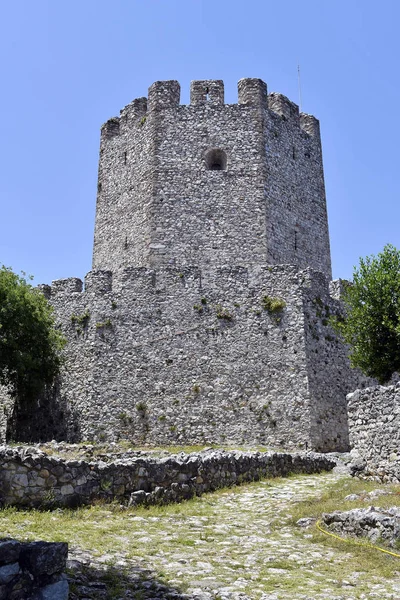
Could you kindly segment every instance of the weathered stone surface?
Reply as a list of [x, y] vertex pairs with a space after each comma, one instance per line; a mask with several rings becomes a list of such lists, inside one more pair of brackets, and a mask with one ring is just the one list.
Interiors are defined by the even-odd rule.
[[[112, 455], [104, 455], [101, 462], [80, 460], [68, 485], [68, 494], [65, 494], [64, 473], [72, 472], [70, 461], [47, 455], [43, 452], [32, 448], [27, 458], [25, 449], [2, 447], [0, 451], [0, 489], [4, 478], [8, 484], [7, 491], [3, 491], [3, 501], [10, 505], [35, 506], [75, 506], [79, 504], [89, 504], [99, 498], [111, 501], [117, 499], [127, 504], [160, 504], [182, 500], [209, 491], [247, 481], [257, 480], [263, 477], [285, 476], [291, 473], [313, 473], [332, 469], [336, 463], [329, 457], [310, 452], [293, 454], [285, 453], [206, 450], [201, 453], [169, 455], [160, 457], [140, 452], [128, 452], [117, 458]], [[25, 460], [29, 460], [33, 470], [47, 471], [55, 479], [50, 491], [46, 481], [41, 485], [33, 478], [35, 484], [26, 488], [25, 493], [21, 497], [19, 487], [12, 484], [16, 465], [24, 464]], [[32, 545], [29, 555], [29, 545], [24, 551], [24, 561], [35, 561], [36, 546]], [[39, 555], [43, 561], [49, 552], [51, 558], [52, 546], [46, 551], [37, 546]], [[88, 482], [83, 486], [79, 484], [84, 475]], [[61, 551], [57, 549], [57, 556], [62, 555]], [[47, 573], [51, 567], [46, 565]]]
[[360, 509], [355, 509], [347, 511], [330, 513], [322, 515], [322, 521], [333, 531], [344, 534], [368, 538], [371, 543], [377, 543], [380, 539], [392, 547], [396, 546], [400, 538], [400, 507], [394, 507], [386, 509], [370, 506], [371, 507]]
[[0, 567], [0, 585], [3, 585], [9, 583], [20, 571], [20, 567], [18, 562], [14, 562], [16, 563], [11, 563]]
[[347, 396], [350, 438], [350, 442], [353, 448], [352, 452], [353, 460], [350, 468], [353, 475], [359, 475], [365, 477], [373, 477], [383, 481], [400, 482], [400, 383], [390, 386], [378, 386], [361, 390], [357, 390]]
[[[63, 573], [66, 567], [66, 562], [68, 551], [68, 545], [64, 543], [34, 542], [28, 543], [18, 542], [13, 540], [0, 541], [0, 560], [8, 563], [0, 567], [0, 600], [67, 600], [69, 587], [68, 583]], [[15, 562], [8, 562], [15, 559]]]
[[[238, 84], [238, 104], [225, 104], [223, 81], [192, 81], [190, 105], [180, 105], [180, 87], [177, 81], [157, 81], [150, 87], [148, 99], [136, 99], [122, 110], [120, 117], [107, 122], [102, 128], [93, 263], [95, 269], [115, 271], [128, 265], [149, 268], [170, 265], [209, 267], [213, 265], [241, 265], [290, 264], [313, 268], [330, 276], [331, 266], [319, 123], [313, 116], [299, 113], [299, 108], [280, 93], [267, 94], [267, 85], [259, 79], [241, 79]], [[101, 289], [108, 290], [105, 280]]]
[[21, 545], [19, 541], [13, 540], [0, 540], [0, 565], [3, 565], [15, 562], [19, 560]]
[[68, 551], [68, 544], [60, 542], [32, 542], [24, 546], [21, 552], [20, 561], [21, 565], [28, 570], [39, 575], [46, 574], [51, 575], [57, 572], [61, 572], [65, 569]]
[[63, 580], [46, 586], [36, 593], [32, 598], [32, 600], [68, 600], [69, 592], [69, 586], [67, 580]]

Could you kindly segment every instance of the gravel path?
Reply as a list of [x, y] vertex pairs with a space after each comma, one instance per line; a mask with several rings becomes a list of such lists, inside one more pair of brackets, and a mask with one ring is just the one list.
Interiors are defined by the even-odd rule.
[[389, 580], [372, 573], [363, 572], [349, 550], [349, 546], [338, 549], [313, 542], [311, 530], [293, 527], [290, 523], [291, 510], [296, 502], [317, 497], [331, 483], [347, 476], [333, 472], [327, 474], [292, 478], [276, 483], [266, 481], [217, 494], [205, 496], [185, 510], [168, 512], [168, 508], [158, 516], [142, 511], [137, 514], [129, 510], [124, 514], [123, 525], [116, 538], [116, 550], [97, 557], [70, 546], [72, 600], [99, 599], [193, 598], [199, 600], [245, 600], [250, 599], [273, 600], [289, 599], [312, 600], [400, 599], [400, 560], [398, 578]]

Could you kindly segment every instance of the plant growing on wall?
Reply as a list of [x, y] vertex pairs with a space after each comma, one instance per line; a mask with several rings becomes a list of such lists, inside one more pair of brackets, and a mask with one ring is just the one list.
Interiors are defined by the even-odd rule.
[[350, 358], [352, 367], [359, 367], [365, 375], [376, 378], [380, 383], [386, 383], [396, 371], [400, 371], [400, 251], [388, 243], [380, 254], [360, 259], [359, 267], [354, 269], [353, 283], [347, 287], [344, 293], [345, 313], [343, 317], [337, 316], [331, 317], [330, 321], [333, 327], [346, 343], [350, 345]]
[[79, 336], [87, 327], [90, 319], [90, 313], [88, 309], [87, 309], [81, 314], [72, 314], [71, 317], [71, 323], [75, 326], [76, 332]]
[[282, 312], [286, 306], [286, 302], [282, 298], [276, 297], [272, 297], [265, 295], [262, 299], [262, 305], [264, 309], [268, 312], [272, 314]]
[[286, 306], [286, 302], [282, 298], [276, 297], [272, 297], [265, 294], [262, 298], [261, 303], [264, 309], [273, 319], [278, 326], [281, 321], [283, 312]]
[[216, 315], [218, 319], [229, 321], [232, 321], [233, 317], [229, 310], [223, 307], [219, 304], [217, 304], [216, 307]]
[[61, 352], [66, 342], [60, 331], [55, 328], [53, 309], [40, 290], [32, 287], [24, 276], [17, 275], [9, 268], [2, 266], [0, 270], [0, 384], [8, 386], [11, 394], [22, 399], [32, 399], [40, 393], [46, 384], [51, 384], [58, 373], [62, 362]]

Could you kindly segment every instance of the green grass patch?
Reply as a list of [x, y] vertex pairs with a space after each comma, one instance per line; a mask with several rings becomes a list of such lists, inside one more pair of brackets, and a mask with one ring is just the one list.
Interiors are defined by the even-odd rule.
[[[378, 506], [400, 505], [399, 486], [382, 486], [374, 482], [366, 482], [343, 477], [333, 484], [336, 475], [330, 473], [267, 480], [221, 490], [179, 504], [124, 509], [117, 504], [82, 507], [75, 510], [55, 510], [45, 512], [7, 508], [0, 511], [3, 535], [25, 540], [68, 541], [70, 548], [78, 547], [91, 553], [95, 558], [105, 554], [111, 556], [108, 585], [116, 598], [121, 596], [121, 585], [111, 567], [122, 556], [140, 569], [154, 571], [159, 579], [172, 586], [179, 579], [179, 589], [189, 589], [193, 582], [210, 577], [223, 586], [234, 586], [256, 600], [266, 593], [275, 593], [279, 599], [304, 597], [325, 598], [333, 595], [355, 598], [367, 597], [378, 583], [386, 589], [400, 576], [400, 560], [351, 543], [344, 543], [324, 535], [315, 528], [304, 529], [296, 526], [298, 518], [310, 516], [319, 517], [322, 513], [374, 504]], [[387, 487], [395, 493], [366, 502], [344, 502], [344, 497], [352, 493], [367, 492], [381, 487]]]

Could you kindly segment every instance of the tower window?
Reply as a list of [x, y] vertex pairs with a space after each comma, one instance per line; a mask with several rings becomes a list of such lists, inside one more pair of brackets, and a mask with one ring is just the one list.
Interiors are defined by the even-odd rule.
[[207, 170], [226, 170], [227, 166], [227, 158], [226, 154], [223, 150], [219, 149], [212, 149], [207, 153], [205, 158]]

